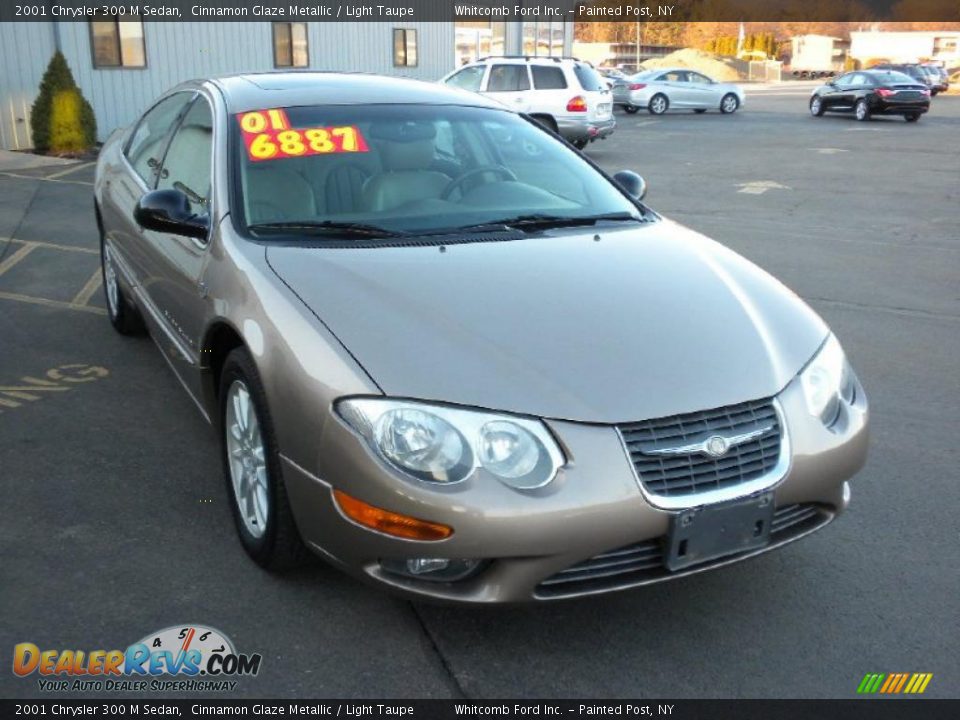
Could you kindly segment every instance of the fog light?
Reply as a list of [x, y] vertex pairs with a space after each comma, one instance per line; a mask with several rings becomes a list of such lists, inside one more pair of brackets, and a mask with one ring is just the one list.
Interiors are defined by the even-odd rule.
[[424, 580], [443, 582], [452, 582], [465, 579], [474, 574], [481, 564], [481, 560], [463, 559], [429, 558], [412, 558], [408, 559], [385, 559], [380, 561], [381, 568], [388, 573]]

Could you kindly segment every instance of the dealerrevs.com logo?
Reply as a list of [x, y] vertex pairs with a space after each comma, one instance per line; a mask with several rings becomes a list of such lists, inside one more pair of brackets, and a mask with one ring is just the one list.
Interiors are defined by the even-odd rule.
[[237, 653], [231, 639], [218, 630], [200, 625], [182, 625], [169, 627], [147, 636], [123, 650], [41, 650], [35, 643], [21, 642], [14, 647], [13, 670], [15, 675], [26, 678], [36, 674], [40, 692], [64, 691], [126, 692], [135, 691], [233, 691], [238, 684], [238, 677], [258, 675], [262, 655]]

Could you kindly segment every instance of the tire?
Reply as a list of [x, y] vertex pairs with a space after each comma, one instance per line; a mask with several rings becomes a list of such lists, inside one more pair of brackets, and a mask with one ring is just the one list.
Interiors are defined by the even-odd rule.
[[551, 116], [545, 115], [536, 115], [532, 117], [542, 126], [555, 134], [558, 132], [558, 127], [556, 121]]
[[706, 112], [706, 109], [694, 109], [694, 112], [698, 114], [702, 114]]
[[870, 110], [866, 100], [861, 98], [855, 103], [855, 116], [858, 121], [869, 121], [871, 117]]
[[264, 389], [253, 359], [246, 348], [240, 347], [230, 352], [223, 365], [219, 388], [221, 452], [226, 486], [239, 538], [248, 555], [260, 566], [273, 571], [289, 569], [303, 564], [309, 556], [295, 524], [283, 480], [278, 448]]
[[721, 112], [725, 114], [732, 114], [739, 108], [740, 102], [736, 95], [732, 93], [728, 93], [721, 99], [720, 108]]
[[809, 105], [810, 112], [813, 117], [822, 117], [825, 111], [821, 97], [815, 95], [811, 99]]
[[624, 106], [624, 110], [629, 114], [633, 114], [637, 113], [640, 108], [638, 106], [630, 105], [629, 104]]
[[653, 115], [663, 115], [669, 108], [669, 99], [663, 93], [658, 93], [651, 98], [648, 105], [648, 112]]
[[921, 115], [917, 113], [912, 114], [908, 114], [904, 116], [905, 122], [916, 122], [920, 119]]
[[128, 336], [143, 334], [145, 329], [142, 317], [139, 312], [127, 298], [121, 287], [113, 253], [107, 245], [101, 229], [100, 241], [101, 276], [107, 308], [107, 314], [112, 326], [119, 334]]
[[590, 142], [585, 139], [578, 139], [571, 141], [571, 144], [579, 150], [584, 150]]

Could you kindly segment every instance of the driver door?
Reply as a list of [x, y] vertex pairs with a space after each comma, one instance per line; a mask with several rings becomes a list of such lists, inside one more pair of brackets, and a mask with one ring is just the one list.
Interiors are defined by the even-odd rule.
[[[162, 348], [185, 384], [196, 397], [200, 396], [198, 365], [200, 344], [206, 314], [205, 291], [202, 281], [210, 238], [201, 240], [162, 232], [146, 231], [147, 279], [143, 289], [156, 310], [168, 340]], [[158, 174], [157, 190], [177, 190], [188, 197], [191, 212], [196, 215], [211, 217], [210, 204], [213, 176], [213, 119], [211, 106], [203, 96], [198, 96], [181, 120], [171, 139]]]

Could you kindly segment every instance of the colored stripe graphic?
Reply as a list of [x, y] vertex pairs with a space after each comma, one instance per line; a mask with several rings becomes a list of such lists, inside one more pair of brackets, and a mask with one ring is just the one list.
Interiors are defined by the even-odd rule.
[[924, 693], [933, 676], [932, 673], [866, 673], [857, 688], [857, 694], [901, 694], [920, 694]]

